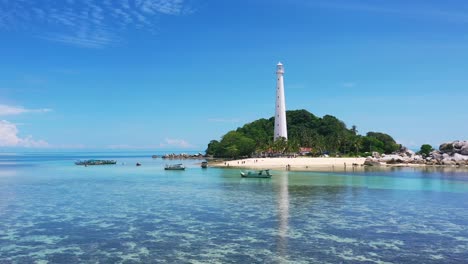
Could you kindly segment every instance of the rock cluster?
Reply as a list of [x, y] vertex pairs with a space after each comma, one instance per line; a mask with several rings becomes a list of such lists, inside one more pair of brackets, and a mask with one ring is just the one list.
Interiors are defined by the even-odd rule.
[[399, 164], [409, 164], [432, 165], [459, 166], [468, 166], [468, 141], [456, 141], [449, 143], [440, 144], [439, 150], [434, 150], [426, 156], [421, 154], [417, 154], [403, 146], [398, 153], [387, 155], [374, 152], [372, 156], [367, 158], [364, 164], [370, 166], [392, 165]]
[[201, 153], [196, 154], [192, 155], [184, 153], [180, 154], [177, 154], [173, 153], [171, 154], [166, 154], [161, 157], [163, 159], [202, 159], [206, 157]]
[[434, 151], [429, 154], [428, 161], [429, 165], [468, 165], [468, 141], [455, 141], [450, 143], [445, 143], [440, 146], [438, 151]]

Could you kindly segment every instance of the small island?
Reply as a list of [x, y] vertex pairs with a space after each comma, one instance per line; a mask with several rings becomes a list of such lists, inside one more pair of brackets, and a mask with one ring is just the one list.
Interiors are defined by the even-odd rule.
[[288, 139], [282, 138], [274, 141], [274, 117], [267, 119], [260, 119], [229, 132], [223, 136], [220, 141], [212, 140], [208, 145], [206, 153], [217, 158], [229, 158], [233, 159], [251, 157], [285, 157], [295, 155], [300, 155], [312, 157], [328, 156], [353, 157], [362, 157], [371, 156], [375, 152], [390, 154], [399, 150], [402, 146], [395, 141], [390, 135], [379, 132], [369, 132], [365, 135], [360, 135], [355, 125], [348, 129], [344, 122], [333, 116], [327, 115], [321, 118], [305, 110], [286, 111], [288, 134]]
[[166, 154], [160, 157], [163, 159], [204, 159], [205, 157], [202, 153], [194, 154], [190, 154], [182, 153], [180, 154], [173, 153], [169, 154]]
[[98, 160], [90, 159], [92, 160], [77, 161], [76, 160], [75, 165], [87, 166], [100, 165], [114, 165], [118, 162], [114, 160]]
[[292, 170], [306, 170], [316, 168], [333, 169], [368, 166], [468, 166], [468, 141], [456, 141], [442, 144], [437, 151], [428, 144], [424, 144], [418, 152], [413, 151], [397, 143], [390, 135], [380, 132], [368, 132], [364, 135], [359, 134], [356, 126], [347, 127], [344, 122], [333, 116], [327, 115], [321, 118], [305, 110], [286, 111], [288, 134], [288, 139], [283, 138], [273, 141], [274, 117], [254, 121], [227, 133], [219, 140], [213, 140], [209, 143], [206, 151], [207, 155], [225, 160], [212, 165], [222, 167], [237, 167], [266, 168]]

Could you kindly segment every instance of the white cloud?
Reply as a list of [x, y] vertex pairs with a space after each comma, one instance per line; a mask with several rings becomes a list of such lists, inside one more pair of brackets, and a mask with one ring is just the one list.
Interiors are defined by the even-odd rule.
[[169, 15], [175, 15], [180, 14], [183, 9], [183, 0], [140, 0], [139, 2], [141, 6], [141, 10], [145, 12], [150, 14], [161, 13]]
[[19, 137], [18, 134], [19, 132], [16, 125], [5, 120], [0, 120], [0, 147], [21, 147], [42, 148], [49, 147], [49, 145], [46, 141], [42, 140], [33, 140], [31, 136], [28, 136], [24, 138]]
[[158, 15], [180, 15], [188, 13], [189, 8], [185, 0], [135, 0], [113, 1], [106, 0], [66, 1], [46, 0], [42, 1], [18, 0], [0, 0], [0, 29], [13, 30], [22, 30], [37, 31], [33, 33], [40, 38], [86, 48], [99, 48], [118, 43], [122, 40], [121, 36], [124, 30], [130, 28], [155, 32], [156, 20]]
[[117, 38], [113, 38], [110, 36], [106, 36], [106, 34], [101, 34], [97, 33], [91, 34], [84, 32], [75, 36], [64, 34], [54, 34], [46, 36], [41, 37], [41, 38], [53, 41], [71, 45], [76, 46], [87, 48], [101, 48], [110, 44], [116, 42]]
[[28, 109], [21, 106], [11, 106], [0, 104], [0, 116], [13, 115], [17, 115], [27, 113], [40, 113], [49, 112], [53, 110], [45, 108], [41, 109]]

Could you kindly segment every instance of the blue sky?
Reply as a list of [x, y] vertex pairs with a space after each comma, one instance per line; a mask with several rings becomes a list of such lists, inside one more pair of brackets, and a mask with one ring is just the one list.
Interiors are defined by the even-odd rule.
[[192, 0], [131, 0], [125, 1], [95, 0], [0, 0], [0, 147], [35, 149], [187, 149], [204, 150], [211, 139], [218, 139], [228, 131], [260, 118], [268, 118], [274, 115], [275, 83], [275, 66], [279, 60], [285, 65], [286, 108], [290, 110], [305, 109], [319, 116], [331, 114], [344, 121], [349, 126], [356, 125], [360, 133], [379, 131], [389, 133], [400, 143], [414, 148], [426, 143], [437, 145], [445, 141], [468, 138], [468, 4], [464, 1], [427, 1], [287, 0], [240, 0], [236, 1]]

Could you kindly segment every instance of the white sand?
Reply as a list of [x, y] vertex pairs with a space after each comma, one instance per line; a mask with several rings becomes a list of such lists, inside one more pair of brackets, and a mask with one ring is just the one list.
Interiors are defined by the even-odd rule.
[[295, 158], [256, 158], [237, 160], [222, 162], [213, 165], [217, 167], [231, 167], [244, 168], [267, 169], [285, 169], [288, 164], [291, 170], [326, 169], [344, 169], [353, 167], [353, 163], [356, 166], [360, 166], [364, 164], [366, 158], [320, 158], [300, 157]]

